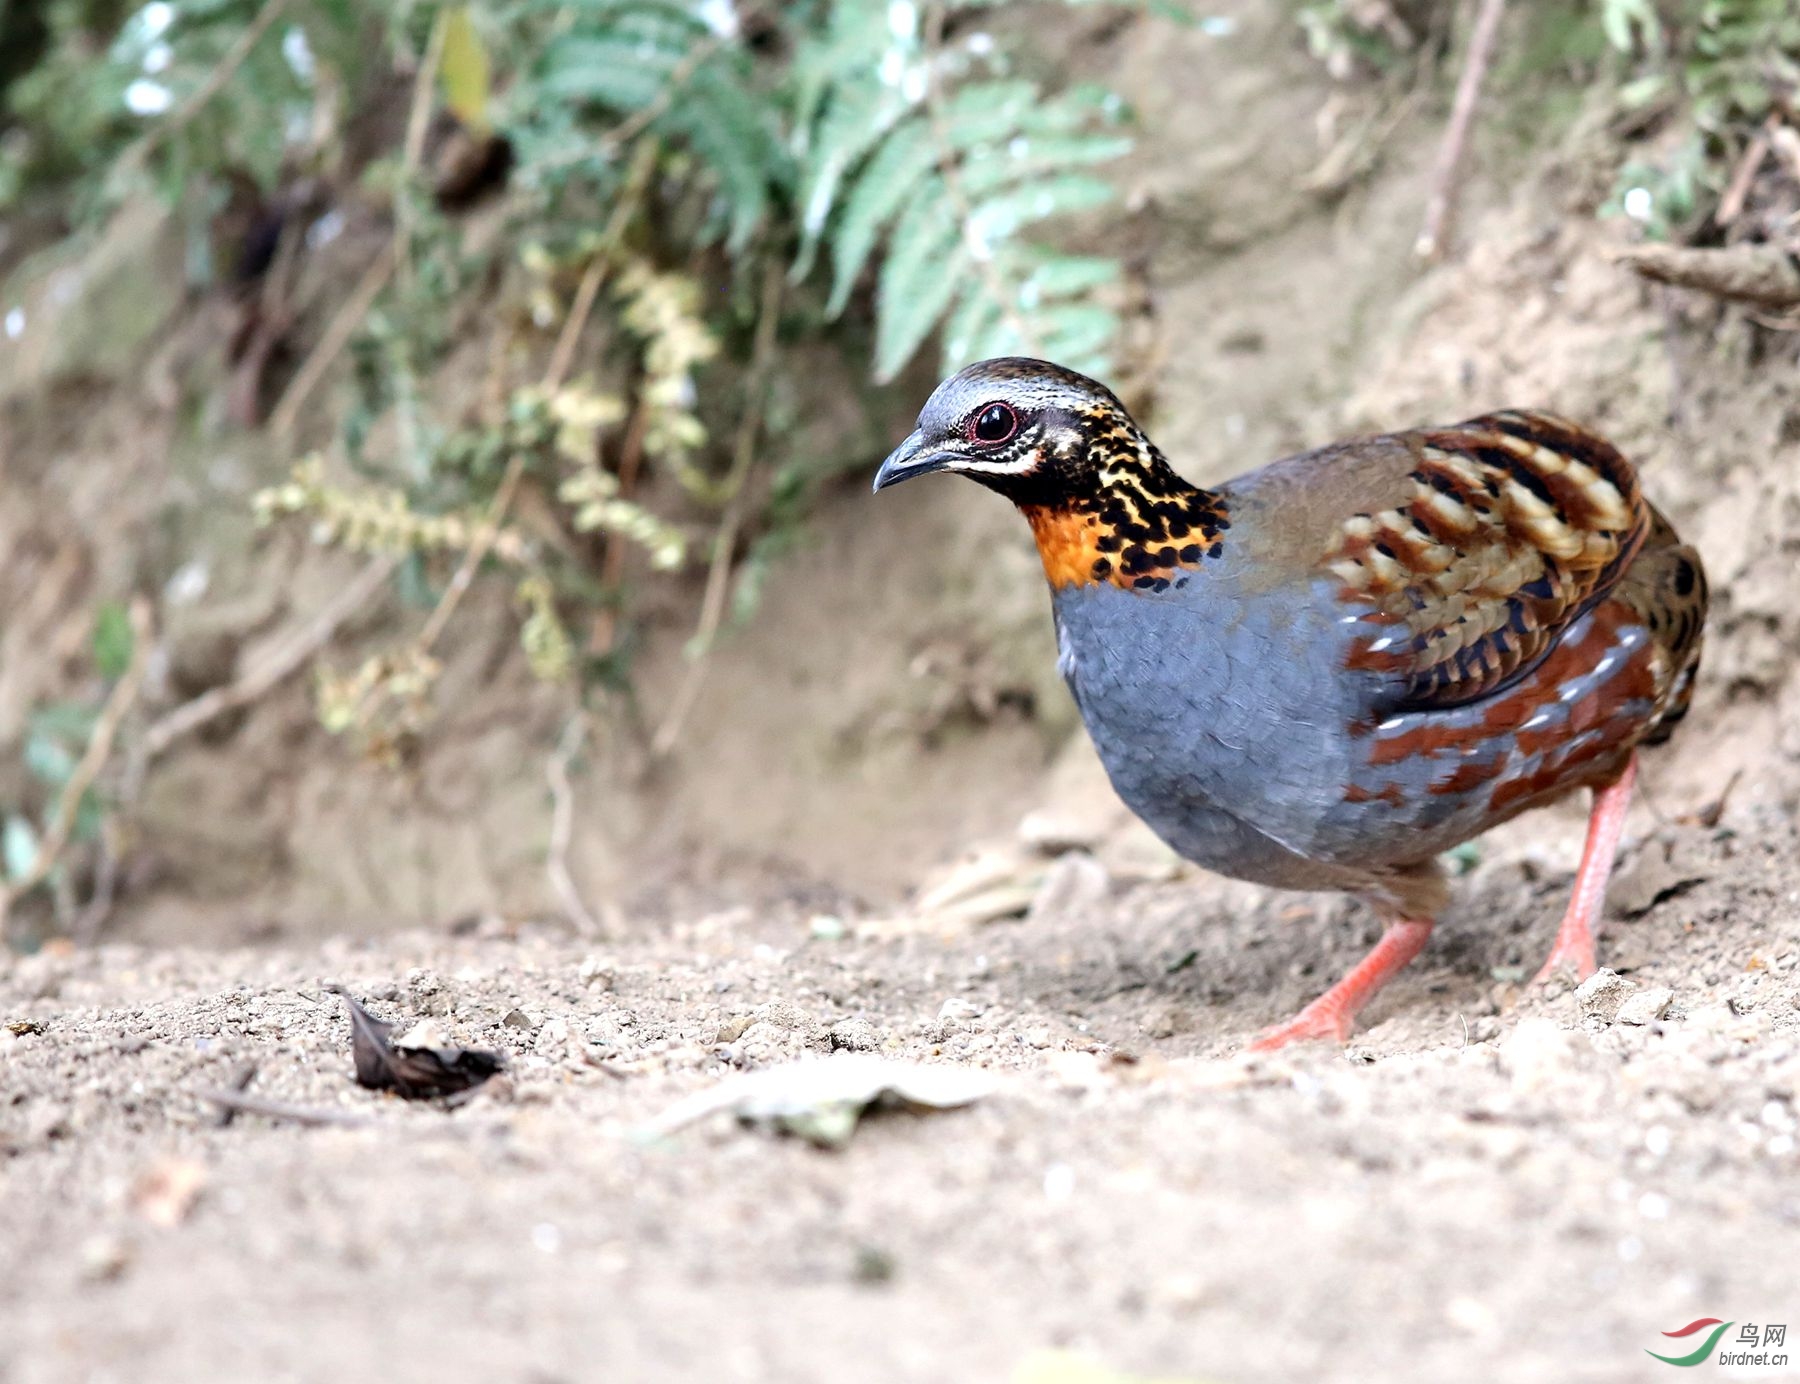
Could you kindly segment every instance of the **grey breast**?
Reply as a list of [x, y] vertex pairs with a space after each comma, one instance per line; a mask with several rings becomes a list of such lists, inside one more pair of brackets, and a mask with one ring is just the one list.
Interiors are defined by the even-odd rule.
[[1317, 823], [1343, 794], [1351, 751], [1348, 727], [1357, 714], [1356, 687], [1341, 676], [1341, 662], [1349, 635], [1327, 581], [1307, 581], [1245, 601], [1229, 550], [1193, 573], [1186, 586], [1161, 593], [1139, 593], [1104, 584], [1063, 589], [1055, 598], [1061, 663], [1094, 743], [1121, 798], [1180, 854], [1220, 873], [1295, 887], [1338, 887], [1342, 872], [1314, 846]]

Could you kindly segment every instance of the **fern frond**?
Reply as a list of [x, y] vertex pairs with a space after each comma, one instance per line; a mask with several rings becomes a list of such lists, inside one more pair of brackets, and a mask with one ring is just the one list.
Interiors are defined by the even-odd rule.
[[878, 379], [889, 379], [904, 365], [955, 299], [969, 266], [967, 253], [960, 242], [962, 230], [956, 208], [941, 177], [934, 175], [926, 181], [895, 227], [880, 273], [878, 292], [875, 372]]
[[608, 149], [606, 131], [583, 127], [583, 119], [594, 111], [644, 119], [647, 132], [688, 148], [719, 187], [719, 214], [714, 221], [733, 254], [741, 252], [768, 217], [775, 192], [792, 182], [791, 160], [778, 137], [769, 96], [751, 86], [751, 57], [742, 45], [724, 43], [705, 21], [702, 5], [671, 0], [579, 0], [568, 8], [572, 22], [548, 41], [531, 80], [512, 96], [527, 150], [536, 154], [539, 174], [554, 166], [586, 166], [597, 177], [613, 164], [617, 151]]
[[828, 244], [833, 269], [827, 313], [841, 313], [866, 267], [877, 257], [875, 377], [889, 380], [940, 326], [947, 369], [1004, 344], [1011, 351], [1058, 352], [1102, 367], [1116, 324], [1112, 311], [1088, 298], [1119, 272], [1112, 260], [1052, 255], [1028, 245], [1024, 233], [1044, 220], [1101, 206], [1115, 195], [1111, 184], [1089, 171], [1126, 153], [1131, 141], [1115, 128], [1125, 111], [1116, 95], [1087, 84], [1047, 95], [1035, 82], [1001, 74], [971, 75], [969, 53], [934, 53], [916, 31], [914, 7], [835, 0], [831, 37], [797, 60], [803, 74], [796, 145], [801, 156], [802, 244], [792, 273], [807, 274], [818, 246]]
[[833, 282], [826, 313], [834, 318], [841, 313], [883, 230], [909, 200], [922, 192], [924, 180], [937, 168], [937, 152], [923, 124], [915, 121], [898, 130], [880, 146], [863, 171], [842, 210], [832, 238]]

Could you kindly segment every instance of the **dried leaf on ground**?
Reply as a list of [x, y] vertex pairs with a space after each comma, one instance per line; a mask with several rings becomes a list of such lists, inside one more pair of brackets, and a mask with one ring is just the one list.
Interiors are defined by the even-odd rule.
[[644, 1138], [659, 1138], [715, 1113], [730, 1112], [741, 1121], [800, 1136], [821, 1147], [840, 1147], [848, 1141], [864, 1111], [889, 1105], [918, 1112], [959, 1108], [992, 1093], [996, 1083], [988, 1074], [954, 1067], [917, 1064], [858, 1054], [796, 1061], [735, 1078], [679, 1102], [639, 1131]]
[[440, 1033], [417, 1026], [396, 1043], [391, 1037], [394, 1026], [375, 1018], [345, 991], [337, 990], [347, 1007], [351, 1023], [355, 1074], [358, 1084], [372, 1090], [392, 1089], [407, 1100], [449, 1096], [477, 1087], [504, 1068], [506, 1059], [502, 1053], [442, 1044]]

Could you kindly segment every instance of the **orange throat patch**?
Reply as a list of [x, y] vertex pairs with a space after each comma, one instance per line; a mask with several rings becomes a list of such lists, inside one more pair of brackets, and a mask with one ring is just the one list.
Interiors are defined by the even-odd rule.
[[1222, 501], [1205, 491], [1163, 498], [1111, 490], [1082, 505], [1021, 505], [1020, 510], [1032, 529], [1047, 580], [1054, 589], [1106, 583], [1125, 589], [1160, 591], [1186, 584], [1189, 573], [1222, 551], [1222, 531], [1229, 527]]

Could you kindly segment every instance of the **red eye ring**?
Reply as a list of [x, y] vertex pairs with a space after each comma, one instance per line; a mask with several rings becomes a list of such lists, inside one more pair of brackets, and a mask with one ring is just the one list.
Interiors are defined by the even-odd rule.
[[1004, 403], [996, 401], [984, 406], [973, 415], [968, 425], [968, 436], [973, 441], [984, 444], [993, 445], [1008, 441], [1018, 430], [1018, 419], [1013, 409]]

